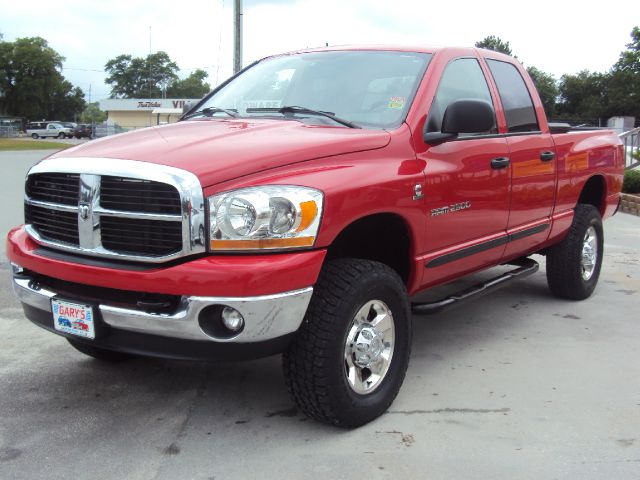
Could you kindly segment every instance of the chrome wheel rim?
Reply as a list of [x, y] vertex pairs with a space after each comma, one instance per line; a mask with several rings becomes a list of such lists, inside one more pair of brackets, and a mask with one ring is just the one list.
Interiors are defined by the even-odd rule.
[[586, 230], [583, 241], [581, 257], [581, 274], [583, 280], [588, 281], [593, 275], [596, 266], [598, 255], [598, 249], [597, 234], [595, 228], [592, 226]]
[[392, 312], [386, 304], [379, 300], [371, 300], [363, 305], [358, 311], [351, 322], [347, 334], [344, 351], [344, 370], [347, 383], [353, 391], [359, 394], [369, 394], [378, 388], [387, 374], [393, 355], [395, 340], [395, 327]]

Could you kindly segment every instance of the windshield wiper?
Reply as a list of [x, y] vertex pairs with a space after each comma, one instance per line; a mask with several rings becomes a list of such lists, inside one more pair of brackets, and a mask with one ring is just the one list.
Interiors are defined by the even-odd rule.
[[191, 118], [197, 115], [203, 115], [210, 116], [213, 114], [222, 112], [226, 114], [231, 117], [235, 118], [239, 117], [237, 110], [233, 109], [226, 109], [218, 107], [207, 107], [192, 113], [191, 113], [182, 118], [185, 119]]
[[275, 112], [285, 114], [289, 113], [294, 114], [298, 113], [322, 116], [330, 119], [337, 123], [344, 125], [350, 128], [361, 128], [360, 126], [350, 121], [338, 117], [332, 112], [315, 110], [299, 106], [286, 106], [278, 108], [247, 108], [246, 113], [266, 113]]

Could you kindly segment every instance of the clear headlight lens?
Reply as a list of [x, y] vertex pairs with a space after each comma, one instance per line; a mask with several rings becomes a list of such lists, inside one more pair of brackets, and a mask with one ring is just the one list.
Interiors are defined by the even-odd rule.
[[259, 186], [227, 192], [209, 197], [210, 247], [213, 250], [281, 249], [313, 246], [319, 227], [323, 203], [323, 192], [307, 187], [293, 186]]

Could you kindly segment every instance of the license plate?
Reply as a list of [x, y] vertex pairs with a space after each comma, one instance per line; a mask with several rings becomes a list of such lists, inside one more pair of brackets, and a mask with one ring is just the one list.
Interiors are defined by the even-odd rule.
[[51, 299], [54, 328], [59, 331], [90, 339], [95, 339], [94, 318], [93, 309], [90, 305], [80, 304], [59, 300]]

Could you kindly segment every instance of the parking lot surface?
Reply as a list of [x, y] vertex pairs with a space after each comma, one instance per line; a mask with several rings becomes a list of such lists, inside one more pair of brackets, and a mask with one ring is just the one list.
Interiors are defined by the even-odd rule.
[[[354, 431], [339, 430], [307, 420], [296, 411], [285, 390], [279, 357], [241, 363], [197, 363], [144, 359], [118, 364], [105, 364], [76, 353], [63, 338], [44, 331], [27, 321], [11, 292], [7, 259], [0, 265], [0, 479], [299, 479], [303, 478], [352, 479], [639, 479], [640, 471], [640, 218], [620, 213], [605, 223], [605, 259], [599, 285], [592, 299], [575, 303], [552, 298], [547, 290], [542, 256], [540, 272], [486, 297], [435, 316], [415, 317], [412, 359], [403, 388], [388, 412], [377, 420]], [[3, 233], [22, 219], [22, 183], [26, 169], [44, 152], [0, 152], [3, 209], [0, 218]]]

